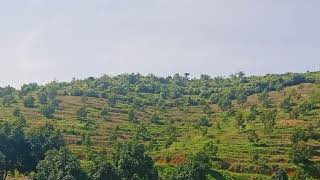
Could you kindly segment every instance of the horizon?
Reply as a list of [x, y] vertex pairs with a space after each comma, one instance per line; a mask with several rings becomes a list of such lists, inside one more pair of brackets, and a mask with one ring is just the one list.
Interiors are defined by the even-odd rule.
[[248, 0], [238, 1], [233, 0], [219, 1], [204, 0], [200, 2], [189, 0], [183, 0], [173, 1], [163, 0], [131, 2], [127, 0], [123, 1], [104, 1], [94, 0], [89, 2], [72, 0], [67, 2], [60, 0], [52, 2], [36, 0], [16, 3], [11, 1], [4, 2], [0, 8], [0, 19], [3, 24], [0, 34], [0, 56], [2, 68], [0, 72], [0, 87], [8, 85], [16, 87], [32, 82], [43, 84], [53, 81], [70, 81], [74, 76], [78, 79], [89, 77], [98, 77], [104, 74], [113, 75], [134, 72], [145, 74], [153, 73], [158, 76], [165, 76], [187, 72], [194, 76], [202, 74], [208, 74], [212, 76], [227, 76], [235, 72], [243, 71], [250, 75], [281, 74], [288, 72], [320, 71], [320, 38], [319, 34], [320, 24], [316, 23], [320, 17], [320, 13], [317, 8], [320, 1], [278, 1], [274, 0], [257, 2]]
[[231, 77], [230, 76], [240, 72], [243, 72], [245, 75], [245, 77], [262, 77], [270, 75], [282, 75], [290, 73], [304, 74], [305, 73], [315, 73], [320, 72], [320, 70], [311, 71], [307, 70], [308, 71], [298, 72], [292, 72], [276, 73], [256, 74], [247, 74], [246, 72], [242, 71], [240, 71], [228, 74], [229, 75], [217, 75], [205, 73], [194, 76], [190, 73], [186, 72], [182, 73], [177, 73], [166, 75], [159, 75], [152, 73], [144, 74], [137, 72], [128, 73], [112, 74], [103, 74], [95, 76], [90, 76], [78, 78], [76, 77], [71, 77], [70, 80], [60, 80], [54, 79], [50, 81], [42, 82], [37, 82], [33, 81], [27, 82], [19, 86], [13, 86], [9, 84], [2, 86], [0, 84], [0, 88], [7, 87], [12, 87], [19, 91], [22, 86], [23, 85], [28, 84], [35, 83], [39, 85], [43, 85], [44, 86], [53, 82], [62, 83], [71, 83], [74, 78], [76, 79], [74, 80], [84, 80], [92, 77], [96, 79], [99, 78], [101, 78], [103, 76], [115, 77], [120, 75], [131, 74], [139, 74], [142, 76], [154, 75], [157, 77], [164, 77], [162, 78], [171, 77], [169, 76], [173, 77], [176, 74], [182, 75], [182, 76], [186, 73], [190, 74], [189, 75], [189, 79], [191, 80], [195, 79], [199, 79], [201, 75], [208, 75], [211, 77], [209, 78], [220, 77], [227, 79]]

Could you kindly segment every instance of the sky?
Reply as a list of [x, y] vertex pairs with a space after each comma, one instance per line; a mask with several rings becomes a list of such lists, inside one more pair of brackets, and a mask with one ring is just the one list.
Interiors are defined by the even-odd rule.
[[204, 74], [225, 76], [240, 71], [257, 75], [272, 73], [299, 72], [320, 70], [320, 0], [175, 0], [56, 0], [52, 1], [36, 0], [0, 0], [0, 86], [10, 85], [17, 87], [25, 83], [34, 82], [43, 83], [55, 80], [62, 81], [69, 81], [74, 77], [78, 78], [95, 77], [105, 74], [112, 75], [137, 72], [144, 74], [152, 73], [157, 75], [164, 76], [188, 72], [195, 77]]

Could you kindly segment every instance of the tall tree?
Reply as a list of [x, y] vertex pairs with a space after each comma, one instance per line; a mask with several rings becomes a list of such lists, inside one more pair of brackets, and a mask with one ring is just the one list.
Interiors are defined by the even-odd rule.
[[71, 152], [64, 148], [59, 149], [61, 150], [56, 150], [56, 149], [48, 151], [46, 154], [45, 159], [39, 162], [36, 172], [34, 176], [34, 180], [56, 180], [60, 179], [67, 180], [80, 180], [85, 178], [84, 174], [80, 166], [80, 162]]
[[130, 142], [126, 144], [118, 144], [115, 148], [113, 154], [113, 161], [116, 167], [120, 172], [121, 176], [126, 179], [142, 179], [147, 180], [158, 179], [158, 175], [157, 171], [154, 166], [154, 162], [151, 157], [145, 154], [145, 150], [143, 145], [138, 143], [134, 141], [135, 142]]

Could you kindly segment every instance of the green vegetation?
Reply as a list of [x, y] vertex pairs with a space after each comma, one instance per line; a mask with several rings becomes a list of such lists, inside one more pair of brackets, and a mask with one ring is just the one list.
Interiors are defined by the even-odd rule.
[[320, 164], [320, 72], [290, 73], [280, 75], [252, 76], [247, 77], [242, 71], [227, 78], [201, 75], [199, 79], [191, 79], [188, 74], [165, 77], [157, 77], [151, 74], [146, 76], [138, 74], [124, 74], [112, 77], [106, 75], [99, 78], [90, 78], [68, 82], [54, 82], [44, 85], [34, 83], [23, 85], [19, 91], [9, 86], [0, 88], [0, 166], [0, 176], [4, 179], [14, 177], [18, 178], [51, 179], [244, 179], [320, 179]]

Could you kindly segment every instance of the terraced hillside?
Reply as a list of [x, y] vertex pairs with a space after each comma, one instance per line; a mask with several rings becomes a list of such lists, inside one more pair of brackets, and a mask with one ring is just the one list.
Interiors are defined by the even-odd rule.
[[[133, 75], [128, 75], [102, 80], [107, 77], [97, 79], [75, 80], [70, 83], [53, 83], [43, 86], [32, 84], [24, 86], [20, 91], [12, 91], [15, 97], [15, 101], [9, 105], [3, 104], [0, 108], [0, 121], [15, 121], [14, 111], [20, 110], [26, 121], [25, 131], [50, 123], [62, 132], [68, 148], [80, 158], [84, 168], [89, 165], [90, 154], [110, 153], [115, 142], [125, 142], [137, 139], [146, 146], [147, 152], [156, 163], [161, 178], [165, 179], [172, 169], [176, 166], [184, 163], [189, 156], [199, 151], [208, 142], [212, 141], [219, 147], [217, 157], [212, 166], [216, 173], [207, 176], [208, 178], [227, 179], [267, 179], [280, 168], [285, 170], [290, 177], [303, 177], [297, 174], [305, 174], [315, 179], [320, 178], [320, 86], [319, 82], [320, 72], [300, 74], [270, 75], [263, 77], [246, 77], [241, 74], [235, 75], [230, 78], [211, 78], [204, 75], [199, 79], [188, 79], [187, 75], [165, 79], [158, 79], [153, 76], [146, 77]], [[309, 136], [305, 143], [312, 147], [313, 156], [308, 163], [294, 163], [289, 158], [292, 151], [292, 138], [300, 129]], [[43, 107], [51, 101], [59, 102], [51, 117], [44, 113]], [[267, 112], [275, 112], [275, 124], [271, 125], [266, 123], [264, 116]], [[36, 99], [33, 107], [26, 107], [25, 101], [27, 96], [32, 96]], [[44, 93], [48, 102], [40, 103], [40, 97]], [[2, 95], [2, 102], [7, 95]], [[49, 94], [55, 94], [52, 99]], [[85, 113], [81, 115], [81, 108]]]

